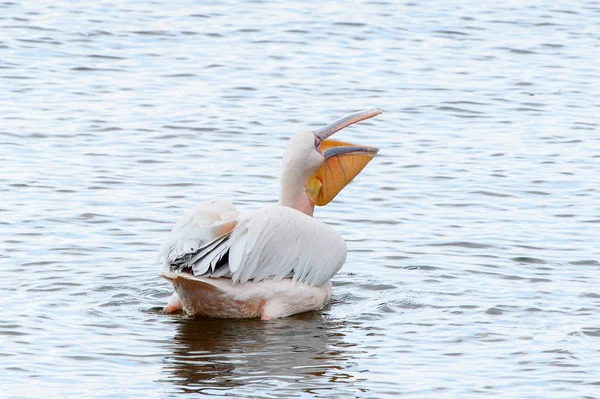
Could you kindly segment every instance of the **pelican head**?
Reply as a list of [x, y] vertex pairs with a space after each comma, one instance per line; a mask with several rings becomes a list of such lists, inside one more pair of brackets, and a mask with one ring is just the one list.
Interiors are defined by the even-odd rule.
[[337, 120], [316, 131], [302, 132], [296, 134], [291, 138], [286, 147], [283, 158], [283, 168], [281, 185], [280, 204], [297, 209], [309, 215], [313, 215], [314, 205], [323, 206], [330, 202], [368, 163], [378, 152], [377, 148], [357, 145], [328, 139], [335, 133], [353, 124], [378, 115], [383, 112], [379, 109], [371, 109], [354, 113]]

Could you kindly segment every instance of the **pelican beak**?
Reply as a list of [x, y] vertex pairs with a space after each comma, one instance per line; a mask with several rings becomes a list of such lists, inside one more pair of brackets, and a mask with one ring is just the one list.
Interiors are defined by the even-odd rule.
[[313, 133], [321, 142], [319, 148], [325, 159], [320, 168], [307, 180], [306, 191], [310, 199], [318, 206], [325, 206], [362, 170], [378, 152], [378, 148], [357, 145], [328, 139], [333, 134], [353, 124], [378, 115], [383, 112], [379, 109], [372, 109], [355, 113], [342, 118]]

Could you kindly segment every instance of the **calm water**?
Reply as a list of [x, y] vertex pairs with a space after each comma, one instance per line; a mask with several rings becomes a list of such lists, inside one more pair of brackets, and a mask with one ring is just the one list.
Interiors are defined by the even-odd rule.
[[[600, 60], [600, 1], [533, 1], [480, 5], [475, 2], [358, 2], [342, 6], [320, 2], [89, 2], [0, 2], [0, 398], [236, 397], [287, 398], [473, 397], [548, 398], [600, 398]], [[322, 311], [271, 322], [196, 320], [159, 313], [171, 291], [154, 260], [164, 237], [178, 218], [195, 203], [216, 197], [230, 198], [242, 209], [252, 209], [277, 201], [279, 168], [285, 140], [295, 131], [318, 127], [352, 111], [380, 106], [385, 114], [340, 133], [338, 139], [380, 147], [380, 156], [330, 205], [315, 214], [337, 228], [348, 241], [349, 259], [335, 280], [333, 303]]]

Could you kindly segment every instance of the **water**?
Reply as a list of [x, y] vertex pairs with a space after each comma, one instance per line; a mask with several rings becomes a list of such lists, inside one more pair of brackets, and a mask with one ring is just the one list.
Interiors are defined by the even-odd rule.
[[[358, 2], [344, 5], [319, 2], [74, 2], [1, 2], [0, 7], [0, 383], [4, 398], [236, 397], [407, 398], [455, 397], [550, 398], [600, 397], [600, 239], [599, 228], [600, 122], [600, 2], [503, 2], [483, 5], [472, 2]], [[381, 106], [384, 115], [341, 132], [337, 138], [381, 148], [380, 154], [342, 194], [315, 216], [335, 226], [349, 243], [348, 262], [336, 277], [332, 305], [321, 311], [271, 322], [196, 320], [159, 313], [171, 291], [154, 262], [159, 246], [176, 220], [195, 203], [215, 197], [230, 198], [243, 210], [276, 202], [281, 154], [287, 138], [296, 131], [318, 127], [352, 111]]]

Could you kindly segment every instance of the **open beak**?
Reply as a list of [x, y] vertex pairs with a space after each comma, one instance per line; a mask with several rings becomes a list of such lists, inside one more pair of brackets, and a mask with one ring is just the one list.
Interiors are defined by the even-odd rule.
[[332, 135], [346, 127], [361, 121], [382, 114], [382, 109], [372, 109], [354, 113], [340, 119], [314, 132], [315, 136], [321, 140], [320, 149], [325, 158], [323, 165], [307, 180], [306, 191], [312, 201], [319, 206], [323, 206], [330, 202], [370, 161], [378, 152], [377, 148], [358, 145], [327, 139]]

